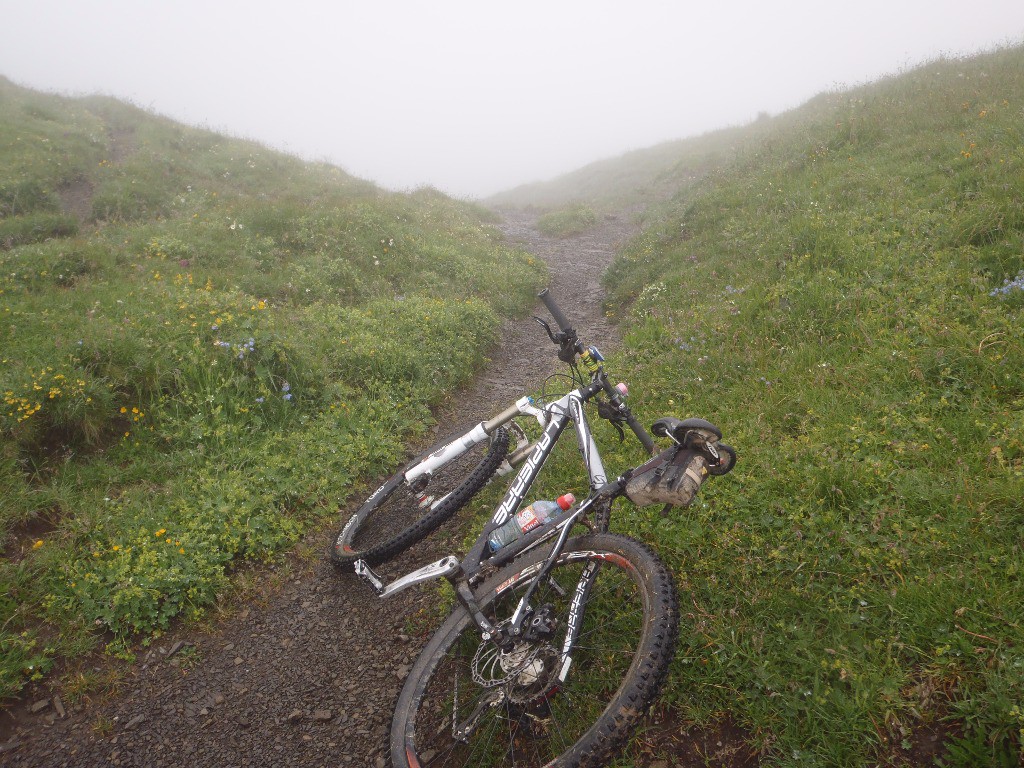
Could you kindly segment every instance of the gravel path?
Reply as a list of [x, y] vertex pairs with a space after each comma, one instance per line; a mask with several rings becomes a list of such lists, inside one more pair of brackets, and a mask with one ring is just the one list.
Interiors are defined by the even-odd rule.
[[[230, 768], [244, 766], [384, 766], [386, 740], [393, 706], [407, 671], [439, 617], [432, 614], [430, 587], [413, 588], [386, 601], [378, 600], [356, 576], [337, 574], [322, 557], [295, 558], [285, 583], [210, 632], [188, 631], [157, 641], [132, 669], [116, 695], [91, 705], [67, 707], [56, 698], [37, 698], [17, 705], [18, 724], [0, 750], [0, 764], [19, 767], [176, 766]], [[618, 342], [601, 309], [600, 276], [619, 245], [634, 229], [626, 218], [608, 218], [587, 234], [563, 240], [546, 239], [533, 228], [533, 215], [507, 211], [502, 229], [550, 265], [552, 293], [586, 342], [610, 349]], [[502, 342], [472, 386], [456, 395], [439, 416], [439, 431], [461, 429], [489, 416], [532, 388], [560, 365], [542, 330], [529, 317], [505, 323]], [[449, 526], [414, 549], [417, 560], [433, 560], [445, 553], [455, 526]], [[309, 552], [323, 553], [333, 530], [309, 539]], [[384, 567], [380, 570], [391, 579], [410, 568], [407, 560], [401, 568]], [[535, 314], [547, 316], [539, 304]], [[452, 417], [457, 402], [460, 418]]]

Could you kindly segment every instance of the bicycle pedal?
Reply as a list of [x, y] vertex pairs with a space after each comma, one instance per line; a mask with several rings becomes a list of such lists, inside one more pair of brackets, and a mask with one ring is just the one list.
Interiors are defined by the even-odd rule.
[[364, 560], [360, 559], [355, 562], [354, 567], [355, 573], [370, 584], [378, 596], [382, 596], [385, 590], [383, 581]]

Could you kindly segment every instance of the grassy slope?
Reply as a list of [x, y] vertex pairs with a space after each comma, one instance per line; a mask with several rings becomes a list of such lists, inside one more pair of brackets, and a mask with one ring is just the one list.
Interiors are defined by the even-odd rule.
[[225, 587], [229, 571], [243, 560], [263, 561], [291, 545], [307, 527], [329, 520], [358, 477], [395, 463], [405, 437], [429, 421], [427, 406], [469, 376], [496, 332], [499, 315], [529, 303], [544, 274], [525, 253], [505, 247], [483, 211], [425, 189], [409, 195], [387, 194], [330, 166], [308, 164], [253, 144], [178, 125], [106, 98], [70, 99], [32, 93], [0, 78], [0, 394], [0, 531], [6, 556], [0, 565], [0, 697], [45, 672], [56, 658], [74, 658], [103, 642], [112, 650], [124, 649], [134, 633], [158, 633], [177, 615], [199, 616]]
[[737, 142], [733, 160], [675, 198], [660, 221], [629, 246], [607, 274], [610, 307], [623, 307], [630, 382], [647, 414], [701, 415], [720, 424], [742, 459], [732, 476], [710, 482], [699, 505], [673, 519], [639, 515], [629, 522], [634, 532], [656, 541], [675, 569], [691, 609], [667, 694], [693, 721], [710, 724], [726, 714], [747, 729], [779, 765], [859, 766], [882, 754], [896, 761], [926, 749], [933, 728], [946, 733], [947, 765], [1012, 765], [1020, 758], [1024, 698], [1024, 437], [1024, 48], [962, 61], [940, 61], [868, 87], [822, 97], [771, 122], [767, 133]]
[[710, 170], [718, 167], [734, 153], [736, 142], [746, 142], [768, 127], [767, 120], [751, 126], [719, 130], [699, 137], [670, 142], [630, 152], [618, 157], [599, 161], [558, 178], [524, 185], [488, 198], [486, 204], [498, 207], [532, 207], [556, 211], [581, 205], [603, 212], [614, 212], [634, 207], [654, 205], [688, 187]]

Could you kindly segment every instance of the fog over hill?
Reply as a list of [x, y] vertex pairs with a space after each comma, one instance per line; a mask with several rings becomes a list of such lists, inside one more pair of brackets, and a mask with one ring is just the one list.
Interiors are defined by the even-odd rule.
[[392, 189], [429, 184], [456, 195], [479, 196], [568, 172], [600, 158], [749, 121], [761, 112], [778, 113], [836, 85], [863, 83], [942, 54], [961, 55], [1020, 39], [1024, 31], [1024, 4], [1002, 0], [978, 0], [968, 8], [951, 0], [868, 1], [837, 8], [803, 0], [772, 4], [735, 0], [700, 6], [658, 0], [542, 3], [530, 0], [509, 8], [460, 0], [439, 5], [407, 2], [376, 4], [297, 2], [291, 4], [182, 1], [171, 6], [111, 0], [86, 4], [47, 0], [28, 3], [0, 0], [0, 72], [21, 85], [70, 93], [102, 92], [126, 99], [176, 119], [263, 142], [310, 159], [325, 159]]

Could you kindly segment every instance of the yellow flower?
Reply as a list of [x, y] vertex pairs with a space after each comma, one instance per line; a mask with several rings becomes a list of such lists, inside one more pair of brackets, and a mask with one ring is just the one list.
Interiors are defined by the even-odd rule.
[[184, 548], [180, 548], [179, 551], [180, 554], [184, 554], [185, 552]]
[[120, 413], [125, 414], [123, 413], [127, 413], [127, 408], [125, 407], [121, 407], [120, 409]]
[[163, 529], [158, 530], [154, 535], [156, 537], [161, 537], [165, 532], [166, 534], [166, 529], [161, 528]]
[[37, 549], [41, 548], [44, 544], [44, 540], [39, 540], [35, 541], [32, 547], [33, 549]]
[[115, 552], [120, 550], [121, 549], [120, 545], [113, 545], [112, 549], [115, 551]]

